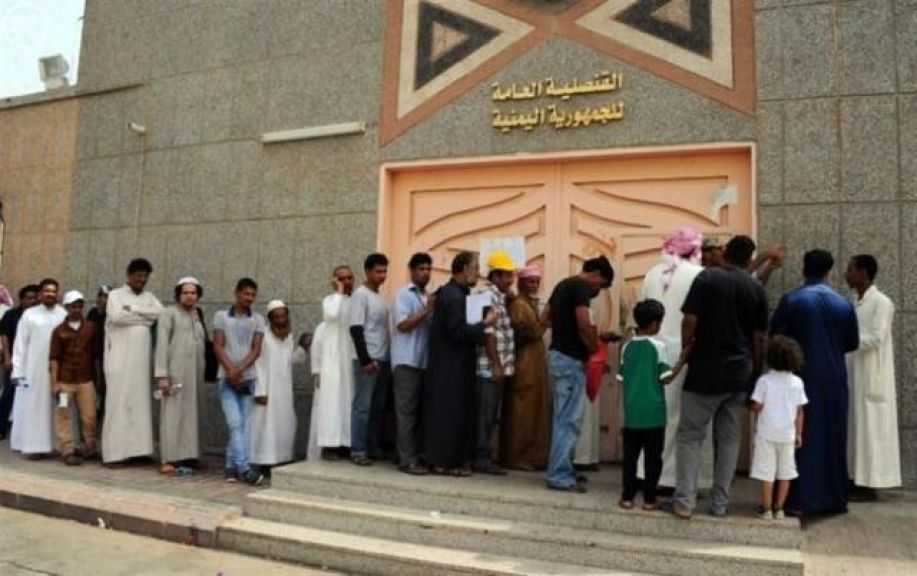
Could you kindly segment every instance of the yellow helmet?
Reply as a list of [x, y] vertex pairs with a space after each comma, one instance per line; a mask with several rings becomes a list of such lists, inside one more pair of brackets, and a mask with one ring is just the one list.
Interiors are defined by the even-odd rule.
[[502, 250], [496, 250], [490, 254], [487, 260], [487, 266], [490, 271], [496, 270], [514, 272], [516, 268], [512, 259], [506, 251]]

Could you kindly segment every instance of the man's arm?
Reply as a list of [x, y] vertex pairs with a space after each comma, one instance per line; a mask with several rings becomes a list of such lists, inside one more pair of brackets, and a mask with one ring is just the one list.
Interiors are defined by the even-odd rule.
[[755, 331], [753, 337], [753, 374], [756, 376], [762, 373], [764, 366], [764, 360], [766, 356], [767, 343], [768, 339], [766, 331]]
[[236, 367], [229, 358], [225, 350], [225, 335], [222, 329], [214, 329], [213, 344], [214, 353], [219, 363], [224, 369], [227, 378], [230, 378], [236, 371]]
[[256, 333], [253, 337], [251, 347], [248, 353], [241, 363], [237, 370], [241, 373], [244, 372], [254, 365], [261, 353], [264, 335], [261, 333]]
[[492, 332], [485, 333], [484, 348], [486, 355], [491, 366], [492, 379], [496, 382], [502, 381], [504, 377], [504, 370], [497, 351], [497, 339], [496, 334]]
[[423, 309], [412, 315], [408, 314], [403, 302], [397, 301], [396, 306], [397, 318], [404, 318], [398, 322], [396, 327], [399, 332], [406, 333], [412, 332], [426, 320], [433, 312], [435, 301], [435, 295], [430, 295], [426, 304]]
[[56, 328], [52, 334], [49, 353], [50, 372], [51, 394], [55, 395], [61, 391], [59, 380], [59, 361], [62, 356], [63, 350], [63, 343], [61, 339], [58, 335], [58, 331]]
[[2, 344], [2, 355], [3, 369], [6, 371], [10, 371], [12, 368], [12, 363], [11, 348], [9, 340], [6, 335], [0, 335], [0, 344]]
[[682, 349], [684, 350], [689, 348], [693, 344], [695, 337], [698, 318], [695, 314], [684, 313], [681, 327]]
[[590, 353], [594, 352], [598, 348], [597, 339], [597, 331], [591, 320], [588, 306], [576, 306], [575, 313], [578, 333], [581, 340], [585, 345]]

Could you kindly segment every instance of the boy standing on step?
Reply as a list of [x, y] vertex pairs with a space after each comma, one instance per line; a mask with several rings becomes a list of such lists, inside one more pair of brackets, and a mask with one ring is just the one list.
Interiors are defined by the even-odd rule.
[[[752, 397], [752, 411], [757, 414], [757, 430], [750, 476], [762, 481], [762, 505], [758, 516], [763, 519], [782, 519], [784, 515], [783, 508], [790, 486], [790, 481], [798, 476], [795, 459], [795, 450], [801, 446], [804, 421], [803, 406], [808, 403], [802, 380], [794, 374], [801, 370], [803, 363], [803, 352], [795, 340], [782, 336], [773, 336], [768, 347], [767, 360], [770, 370], [757, 381]], [[773, 484], [776, 477], [777, 483], [777, 501], [773, 507]]]
[[662, 303], [653, 299], [646, 299], [636, 305], [633, 312], [637, 327], [636, 335], [624, 345], [621, 355], [622, 361], [617, 377], [623, 386], [624, 421], [623, 436], [624, 460], [622, 471], [623, 491], [619, 505], [626, 510], [634, 507], [633, 500], [640, 486], [637, 471], [639, 455], [643, 452], [645, 464], [645, 479], [643, 483], [643, 508], [648, 511], [657, 509], [656, 490], [662, 470], [666, 420], [666, 406], [663, 385], [670, 383], [684, 367], [684, 352], [674, 369], [667, 364], [665, 345], [655, 337], [659, 332], [666, 311]]

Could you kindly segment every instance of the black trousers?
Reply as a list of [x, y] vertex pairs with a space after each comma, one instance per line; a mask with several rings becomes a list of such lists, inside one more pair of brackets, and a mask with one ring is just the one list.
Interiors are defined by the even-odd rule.
[[640, 453], [644, 452], [644, 480], [642, 484], [642, 489], [645, 503], [656, 503], [656, 491], [663, 465], [662, 457], [665, 441], [665, 427], [641, 429], [626, 428], [622, 429], [623, 439], [624, 459], [622, 471], [623, 491], [621, 500], [633, 500], [637, 492], [641, 490], [641, 482], [637, 477], [637, 466]]
[[12, 384], [10, 372], [6, 372], [2, 394], [0, 394], [0, 435], [4, 436], [8, 435], [10, 428], [10, 417], [14, 401], [15, 389]]

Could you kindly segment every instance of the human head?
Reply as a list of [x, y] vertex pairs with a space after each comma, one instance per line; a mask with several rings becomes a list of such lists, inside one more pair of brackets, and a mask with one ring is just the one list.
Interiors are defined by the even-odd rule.
[[418, 252], [413, 255], [408, 263], [411, 277], [411, 282], [422, 289], [428, 285], [431, 277], [433, 261], [429, 254], [422, 252]]
[[189, 309], [195, 306], [203, 295], [203, 289], [199, 282], [196, 278], [188, 276], [183, 278], [178, 281], [174, 288], [174, 293], [175, 301], [182, 306]]
[[715, 237], [704, 237], [701, 250], [701, 263], [703, 267], [714, 267], [723, 266], [725, 262], [723, 252], [723, 248], [719, 239]]
[[515, 265], [508, 253], [502, 250], [497, 250], [490, 254], [487, 260], [488, 274], [487, 278], [490, 283], [497, 287], [500, 292], [506, 293], [510, 288], [513, 282], [515, 273]]
[[637, 303], [633, 311], [634, 319], [641, 335], [654, 335], [659, 332], [665, 313], [665, 309], [663, 304], [657, 300], [653, 299], [647, 299]]
[[38, 297], [41, 290], [40, 286], [36, 284], [30, 284], [21, 288], [19, 292], [19, 304], [22, 309], [27, 309], [37, 304], [38, 302]]
[[663, 252], [669, 255], [676, 256], [682, 259], [688, 260], [696, 257], [701, 249], [703, 239], [702, 234], [692, 227], [685, 226], [677, 229], [664, 239]]
[[870, 286], [874, 281], [878, 271], [878, 263], [874, 256], [865, 254], [861, 254], [852, 257], [849, 262], [846, 272], [846, 281], [851, 288], [860, 289]]
[[767, 359], [767, 363], [771, 369], [778, 371], [799, 373], [803, 367], [804, 361], [804, 355], [800, 346], [794, 339], [780, 335], [776, 335], [771, 338], [768, 344]]
[[77, 291], [73, 290], [65, 293], [63, 300], [63, 305], [67, 312], [67, 320], [72, 322], [83, 320], [83, 312], [85, 303], [83, 295]]
[[96, 299], [96, 308], [103, 313], [106, 311], [108, 298], [110, 291], [111, 293], [112, 287], [106, 284], [101, 284], [98, 289]]
[[47, 307], [52, 308], [57, 304], [59, 287], [59, 283], [54, 278], [45, 278], [39, 284], [39, 299], [41, 303]]
[[833, 257], [829, 251], [821, 249], [815, 249], [808, 252], [804, 255], [803, 270], [804, 277], [808, 280], [823, 280], [828, 276], [833, 267], [834, 263]]
[[520, 294], [531, 296], [537, 294], [539, 290], [541, 281], [543, 274], [541, 267], [536, 264], [533, 264], [520, 269], [517, 274], [518, 279], [517, 284], [517, 289]]
[[267, 317], [272, 327], [277, 329], [284, 330], [289, 327], [289, 310], [285, 304], [279, 300], [273, 300], [267, 304]]
[[385, 281], [387, 277], [388, 261], [387, 257], [383, 254], [379, 253], [372, 253], [364, 260], [364, 270], [367, 284], [377, 288], [381, 286]]
[[237, 283], [235, 291], [235, 302], [236, 306], [244, 310], [250, 309], [257, 297], [258, 286], [254, 279], [247, 277], [242, 277]]
[[339, 265], [333, 272], [334, 279], [341, 285], [343, 294], [348, 296], [352, 294], [355, 281], [355, 276], [349, 265]]
[[144, 289], [153, 270], [151, 263], [147, 260], [143, 258], [136, 258], [130, 262], [127, 268], [127, 285], [137, 294], [141, 293]]
[[458, 282], [467, 286], [471, 287], [475, 285], [479, 278], [479, 263], [477, 254], [469, 251], [464, 251], [457, 254], [454, 258], [451, 265], [451, 270], [453, 278]]
[[756, 248], [756, 244], [750, 237], [743, 235], [738, 235], [730, 239], [726, 245], [724, 253], [724, 258], [726, 262], [736, 267], [743, 269], [747, 269], [750, 264]]
[[597, 295], [601, 290], [611, 287], [614, 277], [614, 271], [610, 263], [606, 257], [603, 255], [585, 261], [582, 268], [581, 277], [587, 281], [593, 289], [593, 295]]

